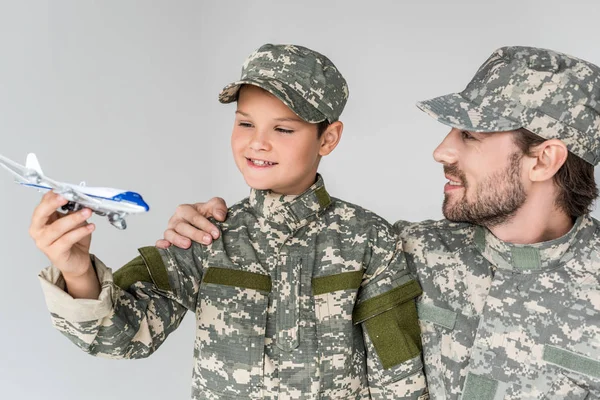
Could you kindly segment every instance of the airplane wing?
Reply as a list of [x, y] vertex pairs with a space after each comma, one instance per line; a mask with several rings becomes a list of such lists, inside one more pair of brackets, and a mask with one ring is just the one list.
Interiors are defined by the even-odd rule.
[[86, 207], [94, 209], [99, 207], [103, 204], [101, 201], [82, 192], [77, 190], [73, 187], [69, 185], [66, 185], [48, 178], [46, 177], [42, 177], [42, 183], [46, 183], [55, 193], [59, 194], [66, 199], [72, 202], [74, 202]]
[[71, 186], [61, 183], [42, 175], [34, 169], [28, 168], [0, 155], [0, 166], [7, 170], [15, 176], [17, 182], [22, 184], [29, 185], [43, 189], [51, 189], [65, 198], [70, 201], [79, 203], [83, 206], [93, 208], [101, 205], [100, 201], [86, 194], [76, 190]]
[[85, 207], [92, 209], [95, 213], [102, 216], [106, 216], [111, 224], [119, 229], [126, 229], [126, 223], [125, 218], [132, 212], [140, 212], [125, 202], [122, 204], [116, 203], [110, 199], [92, 196], [79, 190], [77, 186], [56, 181], [45, 176], [41, 171], [35, 155], [28, 155], [28, 159], [27, 166], [21, 165], [7, 158], [0, 155], [0, 166], [7, 170], [15, 176], [17, 182], [23, 185], [32, 187], [42, 191], [52, 190], [66, 199], [70, 202], [59, 211], [64, 212], [73, 211]]
[[28, 168], [0, 155], [0, 166], [7, 170], [16, 177], [17, 182], [22, 183], [38, 184], [43, 177], [43, 176], [33, 169]]

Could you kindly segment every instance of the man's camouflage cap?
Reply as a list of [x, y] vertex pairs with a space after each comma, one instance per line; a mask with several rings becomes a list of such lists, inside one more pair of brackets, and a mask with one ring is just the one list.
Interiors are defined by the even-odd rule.
[[508, 131], [524, 128], [545, 139], [557, 138], [563, 141], [569, 150], [589, 163], [595, 165], [600, 161], [600, 68], [594, 64], [554, 51], [530, 47], [503, 47], [494, 52], [479, 69], [464, 91], [416, 103], [419, 108], [443, 123], [456, 128], [480, 132], [493, 132]]
[[241, 79], [228, 85], [220, 92], [219, 101], [223, 103], [229, 103], [237, 100], [240, 87], [245, 84], [257, 86], [269, 92], [278, 98], [302, 119], [310, 123], [318, 123], [326, 120], [331, 123], [338, 120], [346, 103], [349, 93], [346, 81], [332, 62], [322, 54], [302, 46], [265, 44], [251, 54], [243, 64]]

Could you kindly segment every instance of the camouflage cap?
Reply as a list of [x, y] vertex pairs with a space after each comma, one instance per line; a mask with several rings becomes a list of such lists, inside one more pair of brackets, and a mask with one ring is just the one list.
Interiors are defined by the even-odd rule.
[[530, 47], [503, 47], [494, 52], [479, 69], [464, 91], [416, 103], [419, 108], [443, 123], [456, 128], [480, 132], [493, 132], [508, 131], [524, 128], [546, 139], [556, 138], [562, 140], [570, 151], [594, 166], [600, 161], [600, 68], [594, 64], [554, 51]]
[[274, 95], [305, 121], [312, 123], [318, 123], [326, 120], [330, 122], [337, 121], [343, 110], [349, 94], [347, 83], [336, 67], [328, 58], [317, 52], [301, 46], [265, 44], [251, 54], [243, 64], [241, 79], [228, 85], [220, 92], [219, 101], [225, 103], [236, 101], [240, 87], [245, 84], [258, 86]]

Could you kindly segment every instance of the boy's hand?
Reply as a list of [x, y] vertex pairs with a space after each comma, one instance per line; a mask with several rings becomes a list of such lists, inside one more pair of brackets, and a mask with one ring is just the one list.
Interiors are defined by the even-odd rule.
[[191, 247], [191, 240], [205, 244], [209, 244], [220, 235], [219, 229], [206, 218], [213, 217], [219, 221], [224, 221], [227, 213], [227, 207], [225, 202], [222, 198], [216, 197], [211, 199], [207, 203], [183, 204], [178, 206], [174, 215], [170, 218], [167, 229], [164, 233], [164, 239], [157, 241], [155, 245], [160, 248], [167, 248], [172, 244], [185, 249]]
[[89, 251], [91, 240], [91, 234], [95, 228], [95, 224], [88, 224], [86, 220], [91, 216], [91, 210], [87, 208], [65, 215], [59, 214], [56, 210], [69, 202], [56, 193], [50, 191], [43, 196], [40, 203], [34, 211], [29, 230], [29, 234], [34, 240], [36, 245], [49, 259], [52, 264], [60, 270], [67, 281], [71, 278], [76, 278], [88, 273], [91, 268], [91, 264]]

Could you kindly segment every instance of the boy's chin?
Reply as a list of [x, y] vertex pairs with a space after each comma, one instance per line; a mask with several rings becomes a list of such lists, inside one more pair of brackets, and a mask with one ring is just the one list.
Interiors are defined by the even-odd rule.
[[246, 179], [245, 180], [246, 182], [249, 187], [255, 190], [271, 190], [271, 186], [265, 183], [262, 183]]

